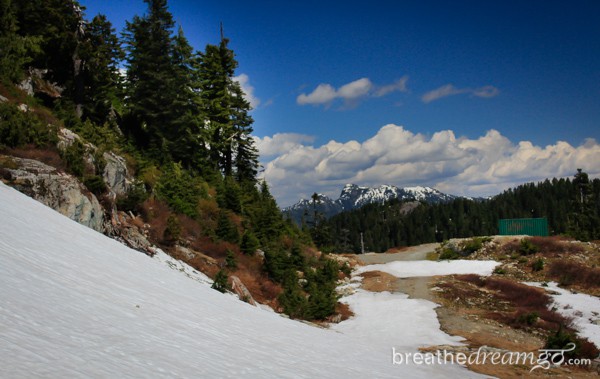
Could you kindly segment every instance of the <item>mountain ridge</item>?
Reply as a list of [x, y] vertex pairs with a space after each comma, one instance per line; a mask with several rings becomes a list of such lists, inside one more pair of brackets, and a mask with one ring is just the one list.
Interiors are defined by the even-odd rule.
[[[393, 200], [410, 201], [423, 201], [429, 203], [434, 203], [449, 202], [459, 197], [457, 196], [443, 193], [440, 191], [431, 187], [418, 186], [410, 187], [400, 187], [385, 184], [377, 187], [371, 187], [359, 186], [355, 184], [346, 184], [343, 188], [338, 199], [333, 199], [323, 194], [317, 194], [316, 211], [328, 218], [345, 211], [353, 210], [372, 203], [381, 203]], [[302, 224], [302, 218], [312, 214], [315, 210], [312, 198], [310, 199], [300, 199], [296, 204], [283, 208], [282, 211], [298, 224]]]

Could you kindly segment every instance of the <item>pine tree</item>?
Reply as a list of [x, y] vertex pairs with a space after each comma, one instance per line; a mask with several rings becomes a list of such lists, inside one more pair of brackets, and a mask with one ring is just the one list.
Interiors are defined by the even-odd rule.
[[195, 87], [199, 89], [200, 98], [199, 103], [206, 118], [207, 141], [211, 163], [215, 170], [222, 171], [226, 177], [232, 173], [226, 164], [228, 147], [232, 145], [232, 129], [229, 120], [229, 92], [227, 91], [229, 78], [233, 76], [233, 69], [227, 66], [228, 62], [222, 55], [223, 41], [220, 46], [208, 44], [204, 52], [199, 53], [195, 62], [196, 80]]
[[23, 36], [18, 34], [19, 28], [16, 11], [13, 0], [0, 0], [0, 76], [5, 79], [11, 82], [18, 82], [22, 79], [25, 66], [32, 61], [32, 56], [40, 52], [39, 44], [41, 39], [33, 36]]
[[173, 80], [174, 86], [178, 89], [173, 100], [173, 124], [166, 136], [171, 142], [171, 153], [175, 161], [181, 161], [186, 168], [201, 171], [205, 163], [207, 153], [204, 141], [204, 118], [197, 104], [199, 95], [193, 85], [193, 50], [180, 27], [173, 41], [173, 57], [174, 73]]
[[223, 293], [228, 292], [226, 291], [230, 290], [230, 286], [228, 282], [228, 276], [226, 271], [222, 269], [217, 272], [217, 273], [211, 288]]
[[569, 233], [574, 237], [583, 241], [587, 241], [598, 236], [599, 220], [598, 215], [594, 206], [594, 196], [592, 183], [590, 181], [587, 173], [583, 172], [582, 169], [578, 169], [576, 174], [572, 183], [575, 190], [575, 198], [572, 204], [572, 211], [569, 216]]
[[169, 156], [170, 147], [168, 137], [173, 131], [168, 129], [173, 128], [174, 115], [178, 89], [174, 82], [176, 68], [173, 63], [173, 40], [171, 36], [174, 25], [173, 17], [167, 8], [167, 0], [144, 0], [148, 5], [148, 14], [144, 17], [135, 16], [133, 20], [126, 24], [125, 40], [128, 54], [127, 91], [128, 95], [127, 104], [131, 116], [140, 129], [137, 133], [144, 139], [137, 142], [148, 150], [151, 156], [160, 161]]
[[233, 139], [236, 146], [235, 157], [235, 162], [236, 178], [239, 183], [246, 182], [256, 183], [256, 176], [258, 172], [258, 152], [252, 134], [253, 130], [252, 126], [253, 120], [249, 113], [251, 109], [251, 105], [244, 97], [240, 84], [236, 81], [230, 81], [232, 120], [234, 131]]
[[243, 92], [238, 82], [233, 80], [235, 70], [238, 65], [233, 51], [228, 48], [229, 39], [223, 38], [218, 46], [208, 44], [204, 52], [199, 54], [195, 62], [196, 78], [195, 87], [199, 89], [201, 111], [206, 117], [207, 136], [210, 159], [215, 169], [220, 170], [226, 178], [235, 174], [237, 182], [248, 181], [256, 182], [256, 175], [258, 167], [258, 154], [251, 134], [253, 121], [249, 113], [251, 106], [243, 96]]
[[38, 39], [40, 48], [37, 54], [32, 55], [31, 66], [41, 69], [49, 69], [46, 77], [50, 82], [54, 82], [66, 88], [62, 95], [64, 97], [72, 97], [75, 92], [74, 84], [78, 62], [77, 49], [82, 37], [83, 21], [81, 7], [77, 1], [71, 0], [13, 0], [17, 16], [20, 36], [32, 36]]
[[85, 61], [84, 80], [85, 89], [84, 98], [83, 118], [91, 120], [97, 124], [103, 124], [109, 120], [113, 111], [120, 106], [121, 88], [121, 79], [118, 66], [124, 55], [114, 29], [111, 24], [104, 15], [97, 15], [85, 28], [85, 45], [82, 49], [82, 56]]

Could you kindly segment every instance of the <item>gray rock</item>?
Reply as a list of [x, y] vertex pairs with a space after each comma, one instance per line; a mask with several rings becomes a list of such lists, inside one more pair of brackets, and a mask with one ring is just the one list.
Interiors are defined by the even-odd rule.
[[104, 212], [96, 197], [92, 194], [73, 176], [60, 172], [55, 168], [35, 160], [1, 156], [0, 157], [11, 161], [16, 168], [10, 167], [4, 169], [10, 178], [8, 184], [31, 197], [75, 221], [100, 232], [104, 231], [103, 224]]
[[239, 299], [248, 303], [254, 306], [258, 305], [247, 288], [237, 276], [233, 275], [230, 277], [232, 284], [232, 291], [237, 294]]
[[125, 195], [128, 191], [131, 184], [129, 172], [124, 158], [111, 152], [107, 152], [103, 154], [106, 164], [103, 175], [104, 180], [110, 191], [113, 197]]
[[[80, 136], [66, 128], [59, 128], [58, 133], [58, 141], [57, 146], [60, 150], [64, 150], [69, 147], [73, 145], [77, 141], [82, 141]], [[94, 149], [95, 151], [95, 146]]]
[[52, 83], [45, 79], [46, 74], [48, 73], [48, 69], [41, 69], [29, 68], [28, 77], [18, 84], [18, 87], [32, 97], [35, 93], [40, 93], [54, 99], [60, 98], [62, 93], [65, 89], [64, 87], [60, 87], [57, 83]]
[[[112, 152], [106, 152], [102, 155], [106, 163], [104, 172], [96, 174], [102, 175], [111, 195], [113, 199], [118, 196], [125, 195], [131, 186], [132, 178], [129, 172], [124, 158]], [[57, 146], [61, 151], [73, 145], [77, 141], [83, 142], [80, 136], [70, 130], [65, 128], [60, 128], [58, 134], [58, 141]], [[88, 167], [93, 168], [96, 164], [94, 154], [98, 151], [97, 147], [89, 143], [84, 143], [86, 152], [84, 158]]]

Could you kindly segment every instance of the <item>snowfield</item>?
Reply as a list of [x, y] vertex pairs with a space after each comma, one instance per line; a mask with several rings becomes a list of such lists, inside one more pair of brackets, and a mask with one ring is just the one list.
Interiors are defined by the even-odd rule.
[[348, 300], [356, 311], [356, 317], [329, 330], [310, 326], [249, 305], [209, 288], [210, 280], [203, 275], [159, 252], [154, 260], [75, 222], [0, 183], [0, 378], [54, 378], [103, 377], [135, 378], [174, 377], [207, 378], [213, 377], [276, 378], [405, 378], [480, 377], [459, 366], [392, 365], [392, 348], [415, 352], [418, 346], [441, 343], [457, 343], [457, 339], [440, 332], [437, 320], [426, 309], [432, 306], [407, 299], [401, 295], [367, 293], [360, 290]]
[[377, 264], [360, 267], [356, 272], [358, 274], [369, 271], [379, 271], [387, 273], [400, 278], [446, 275], [461, 274], [476, 274], [484, 276], [491, 275], [494, 269], [499, 263], [494, 261], [452, 260], [454, 261], [429, 261], [424, 260], [420, 261], [396, 261], [384, 264]]

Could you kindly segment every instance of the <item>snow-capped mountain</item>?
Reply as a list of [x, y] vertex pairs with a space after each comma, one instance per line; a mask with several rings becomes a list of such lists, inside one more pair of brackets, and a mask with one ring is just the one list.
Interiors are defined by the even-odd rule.
[[[342, 190], [338, 199], [334, 200], [322, 194], [318, 194], [318, 198], [316, 206], [316, 210], [327, 217], [331, 217], [341, 212], [355, 209], [371, 203], [381, 203], [395, 199], [406, 201], [423, 201], [429, 203], [434, 203], [447, 202], [457, 198], [457, 196], [445, 194], [431, 187], [420, 187], [422, 186], [400, 188], [392, 185], [383, 185], [373, 188], [367, 187], [363, 187], [353, 184], [347, 184]], [[296, 222], [300, 222], [304, 214], [311, 218], [315, 208], [312, 199], [302, 199], [297, 203], [284, 209], [283, 212], [287, 214]]]

